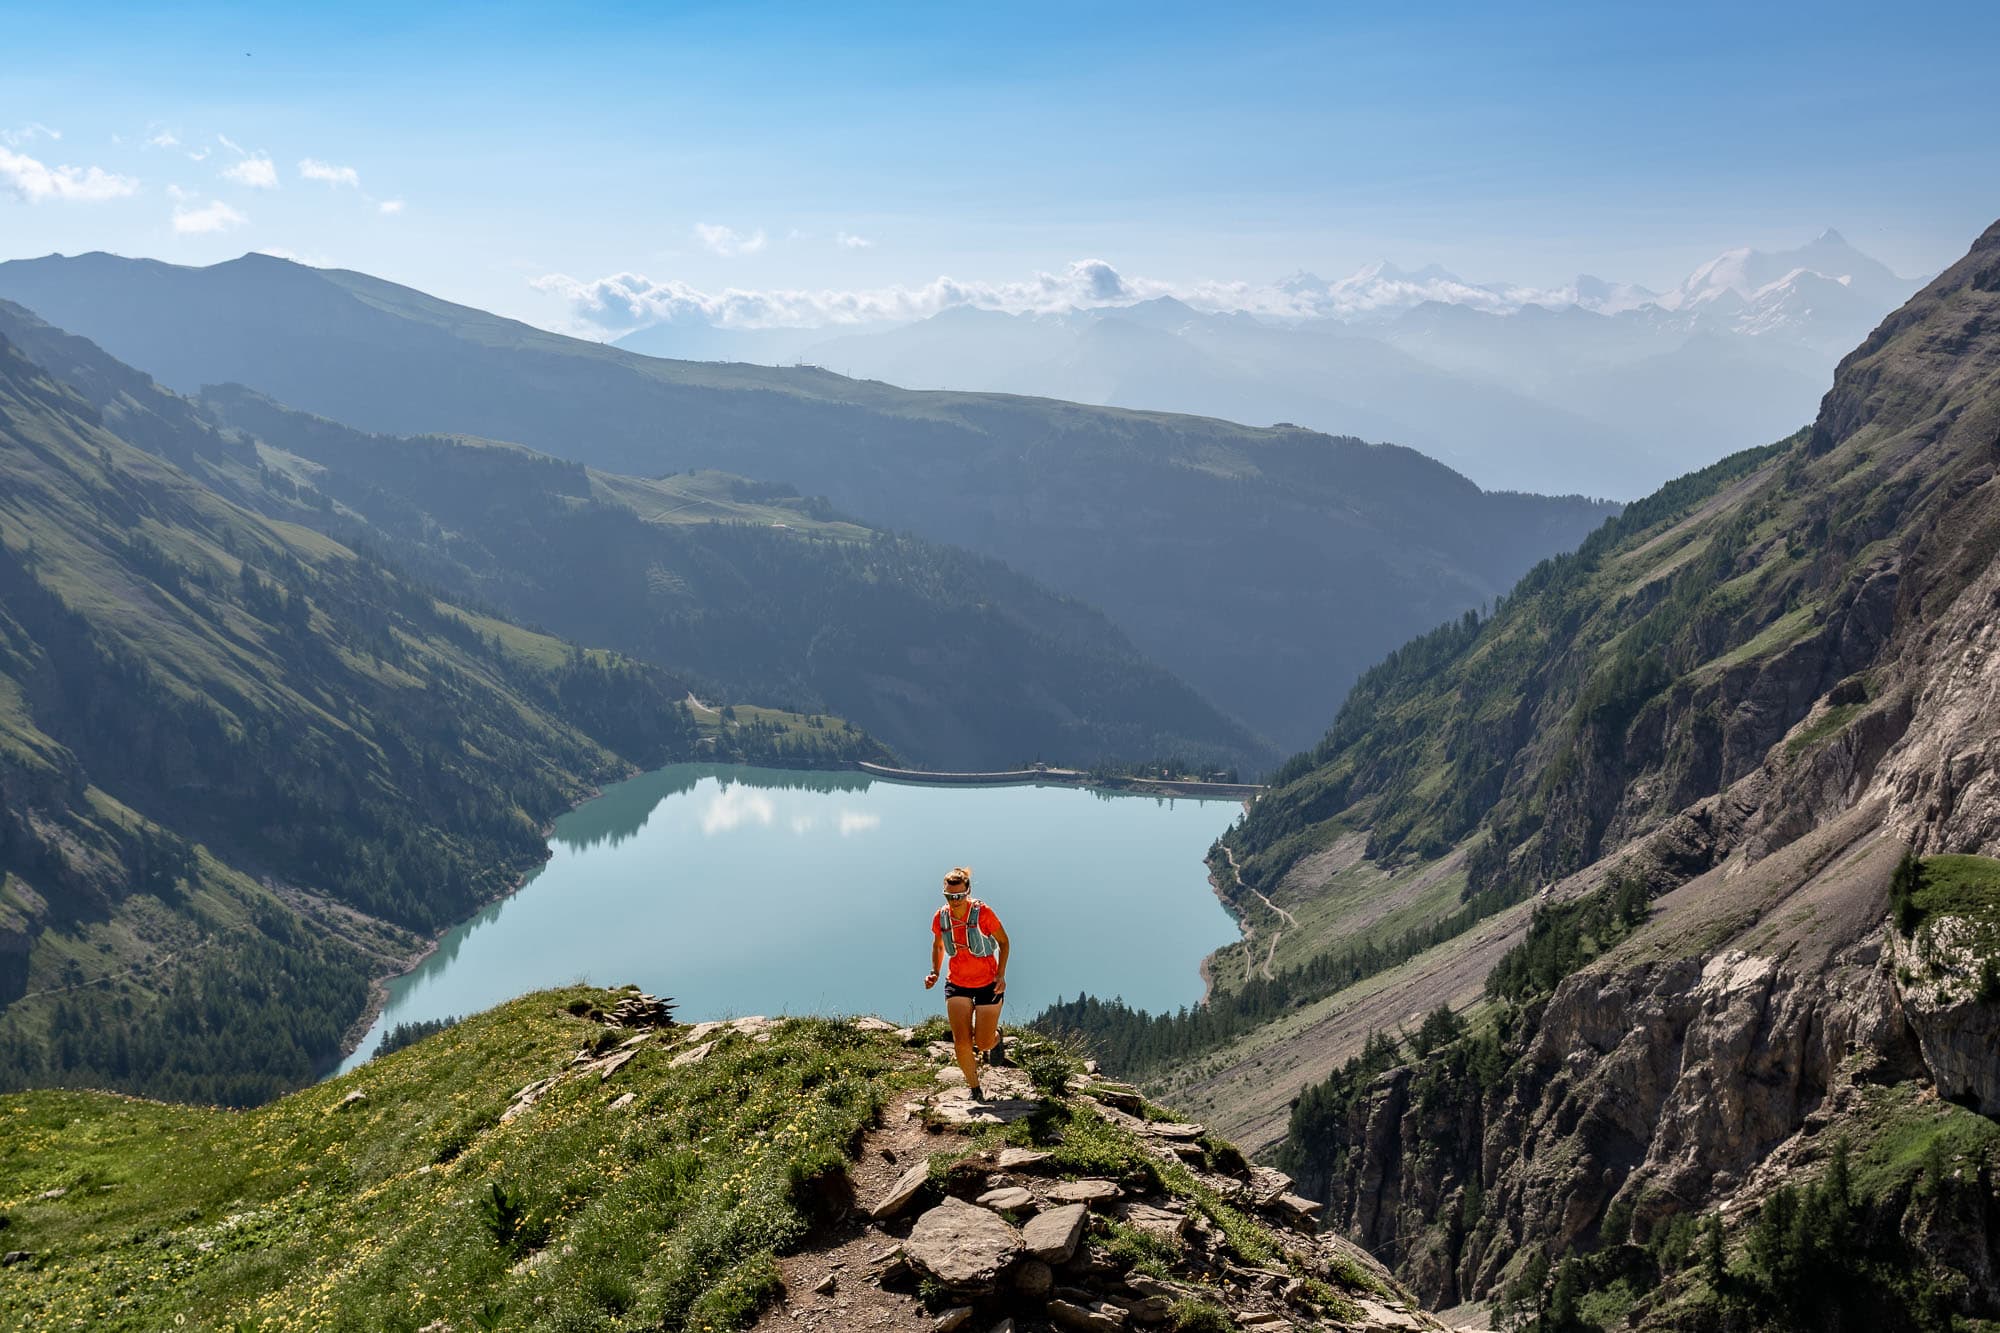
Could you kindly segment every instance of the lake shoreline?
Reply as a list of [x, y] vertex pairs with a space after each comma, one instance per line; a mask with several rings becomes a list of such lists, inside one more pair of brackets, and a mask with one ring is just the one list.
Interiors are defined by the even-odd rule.
[[1239, 940], [1211, 951], [1202, 958], [1198, 970], [1203, 984], [1202, 1005], [1208, 1004], [1213, 994], [1215, 982], [1213, 964], [1218, 955], [1225, 949], [1250, 941], [1255, 936], [1255, 927], [1250, 924], [1247, 917], [1227, 895], [1215, 870], [1210, 865], [1207, 880], [1217, 900], [1236, 925], [1240, 933]]
[[977, 772], [954, 772], [897, 768], [856, 760], [853, 769], [883, 779], [932, 786], [1001, 786], [1032, 785], [1066, 786], [1131, 793], [1189, 797], [1200, 799], [1239, 799], [1252, 802], [1268, 788], [1255, 784], [1231, 783], [1115, 776], [1096, 776], [1087, 771], [1039, 766], [1026, 769]]
[[[373, 1044], [397, 1018], [432, 1020], [448, 1012], [461, 1017], [485, 1007], [468, 996], [433, 996], [436, 1013], [407, 1011], [404, 998], [416, 975], [439, 969], [438, 954], [453, 942], [454, 934], [498, 907], [518, 898], [547, 872], [550, 862], [562, 856], [563, 840], [559, 830], [577, 831], [572, 819], [597, 803], [611, 797], [617, 798], [593, 824], [608, 818], [615, 823], [630, 820], [634, 829], [644, 821], [638, 811], [650, 807], [657, 797], [652, 786], [633, 786], [639, 780], [666, 770], [649, 770], [620, 778], [608, 776], [602, 785], [580, 791], [574, 803], [539, 829], [543, 844], [540, 856], [517, 863], [507, 885], [471, 906], [465, 916], [429, 932], [398, 930], [399, 940], [376, 940], [371, 960], [379, 969], [369, 978], [365, 1003], [346, 1026], [331, 1062], [319, 1065], [315, 1082], [358, 1067], [370, 1058]], [[1028, 799], [1026, 788], [1047, 787], [1051, 799], [1059, 789], [1100, 785], [1072, 782], [985, 784], [908, 782], [884, 773], [842, 765], [847, 777], [842, 780], [840, 771], [808, 766], [779, 768], [773, 765], [726, 765], [683, 761], [665, 767], [669, 770], [692, 767], [710, 771], [721, 778], [726, 792], [745, 779], [733, 779], [731, 773], [739, 768], [745, 772], [749, 789], [755, 792], [770, 788], [792, 790], [788, 777], [829, 779], [834, 785], [829, 789], [816, 782], [812, 785], [821, 791], [847, 792], [850, 801], [875, 785], [885, 798], [900, 788], [909, 794], [896, 800], [904, 804], [915, 798], [917, 789], [958, 787], [963, 790], [976, 785], [1006, 785], [1022, 792], [1020, 797], [1007, 797], [1009, 804], [1018, 799]], [[1196, 819], [1202, 826], [1195, 835], [1205, 843], [1221, 831], [1226, 819], [1216, 816], [1212, 827], [1206, 807], [1214, 797], [1205, 792], [1183, 798], [1186, 814], [1174, 818], [1162, 807], [1159, 818], [1179, 819], [1180, 838], [1187, 838], [1187, 819]], [[1196, 977], [1178, 983], [1204, 1002], [1212, 986], [1207, 969], [1207, 958], [1228, 944], [1214, 944], [1218, 933], [1209, 933], [1207, 949], [1198, 945], [1181, 956], [1196, 959]], [[1244, 925], [1221, 894], [1211, 875], [1204, 874], [1225, 918], [1241, 934]], [[748, 819], [754, 826], [759, 799], [753, 796], [748, 802], [729, 801], [729, 810], [736, 819]], [[783, 829], [789, 827], [781, 806], [775, 817], [764, 799], [761, 823]], [[1167, 793], [1116, 786], [1105, 795], [1163, 795]], [[1205, 859], [1197, 852], [1172, 855], [1178, 864]], [[770, 1011], [769, 1003], [758, 997], [736, 997], [742, 1003], [756, 999], [759, 1012]], [[1149, 809], [1176, 803], [1156, 800], [1136, 803], [1140, 809]], [[671, 795], [678, 796], [684, 790], [679, 779], [668, 785]], [[848, 836], [844, 825], [821, 824], [822, 830], [838, 827], [842, 838]], [[986, 805], [986, 801], [965, 790], [975, 807]], [[866, 830], [873, 822], [857, 823], [856, 828]], [[524, 972], [521, 984], [533, 990]], [[1188, 984], [1199, 979], [1199, 988]], [[635, 794], [640, 802], [633, 806]], [[796, 833], [796, 824], [789, 826]]]
[[[544, 847], [534, 863], [518, 872], [510, 886], [489, 898], [480, 900], [468, 915], [445, 924], [423, 939], [422, 946], [397, 958], [394, 968], [370, 977], [365, 1004], [342, 1035], [338, 1053], [326, 1071], [315, 1076], [315, 1083], [333, 1076], [350, 1057], [357, 1053], [388, 1005], [390, 984], [416, 970], [437, 951], [446, 935], [480, 912], [519, 893], [553, 857], [552, 840], [558, 815], [538, 829]], [[572, 813], [605, 794], [603, 785], [592, 785], [563, 814]], [[629, 778], [645, 771], [635, 767], [625, 776]]]

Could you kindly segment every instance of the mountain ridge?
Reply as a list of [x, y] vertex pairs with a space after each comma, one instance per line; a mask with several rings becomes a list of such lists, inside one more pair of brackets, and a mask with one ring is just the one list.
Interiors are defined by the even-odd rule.
[[[0, 292], [175, 388], [241, 382], [293, 407], [375, 432], [465, 434], [504, 439], [630, 476], [707, 466], [799, 487], [876, 526], [907, 531], [989, 555], [1101, 610], [1147, 655], [1261, 733], [1294, 745], [1317, 726], [1363, 661], [1444, 614], [1485, 602], [1534, 559], [1579, 539], [1610, 505], [1486, 492], [1418, 452], [1307, 432], [1003, 395], [916, 393], [819, 371], [666, 362], [542, 332], [383, 282], [256, 257], [206, 269], [97, 258], [0, 264]], [[1276, 596], [1245, 592], [1241, 572], [1255, 563]]]
[[52, 374], [86, 390], [124, 431], [247, 508], [382, 551], [453, 594], [580, 641], [609, 646], [678, 674], [705, 695], [849, 717], [913, 760], [936, 767], [1005, 767], [1038, 755], [1074, 765], [1178, 757], [1194, 767], [1259, 770], [1276, 758], [1269, 748], [1148, 660], [1091, 609], [1060, 598], [994, 562], [849, 522], [787, 489], [723, 475], [645, 480], [596, 472], [515, 446], [488, 441], [371, 436], [226, 386], [183, 400], [89, 344], [0, 301], [0, 331], [35, 351]]

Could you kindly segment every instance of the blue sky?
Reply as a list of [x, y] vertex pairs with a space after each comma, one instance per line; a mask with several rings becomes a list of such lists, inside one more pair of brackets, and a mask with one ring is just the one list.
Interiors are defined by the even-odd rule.
[[1555, 285], [1582, 271], [1664, 288], [1725, 247], [1796, 245], [1827, 224], [1905, 274], [1948, 264], [2000, 211], [2000, 116], [1987, 93], [2000, 25], [1994, 5], [1531, 6], [1415, 5], [1234, 7], [1149, 5], [418, 7], [358, 5], [309, 14], [278, 6], [42, 6], [10, 12], [0, 53], [0, 257], [100, 249], [203, 264], [259, 248], [367, 271], [544, 324], [574, 317], [561, 282], [628, 272], [699, 288], [855, 292], [954, 282], [1019, 285], [1088, 257], [1163, 283], [1266, 282], [1303, 267], [1333, 278], [1382, 255], [1408, 267], [1438, 261], [1471, 279]]

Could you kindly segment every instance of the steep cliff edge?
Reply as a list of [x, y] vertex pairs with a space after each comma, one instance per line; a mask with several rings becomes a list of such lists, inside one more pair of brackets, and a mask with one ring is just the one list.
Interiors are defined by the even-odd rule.
[[[1385, 1260], [1431, 1305], [1497, 1298], [1534, 1327], [1910, 1327], [2000, 1317], [2000, 864], [1983, 860], [2000, 849], [2000, 478], [2000, 225], [1844, 361], [1812, 431], [1639, 502], [1572, 560], [1539, 569], [1493, 618], [1444, 630], [1368, 678], [1325, 742], [1231, 838], [1249, 882], [1285, 905], [1311, 901], [1315, 852], [1359, 831], [1383, 863], [1464, 848], [1472, 869], [1463, 900], [1491, 913], [1483, 932], [1516, 947], [1486, 986], [1490, 1001], [1399, 1040], [1378, 1039], [1297, 1100], [1280, 1160], [1329, 1203], [1329, 1218]], [[1605, 905], [1636, 887], [1637, 909], [1622, 919]]]

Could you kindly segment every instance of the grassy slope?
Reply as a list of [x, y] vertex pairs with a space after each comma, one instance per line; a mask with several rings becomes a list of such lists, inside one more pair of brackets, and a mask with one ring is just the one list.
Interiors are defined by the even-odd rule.
[[[934, 1084], [934, 1067], [894, 1035], [825, 1019], [782, 1022], [766, 1038], [726, 1033], [704, 1061], [676, 1066], [673, 1031], [641, 1043], [634, 1058], [604, 1080], [591, 1070], [560, 1081], [514, 1119], [501, 1118], [519, 1091], [570, 1067], [573, 1053], [626, 1038], [583, 1015], [616, 1002], [619, 993], [578, 988], [527, 995], [336, 1079], [252, 1111], [234, 1113], [66, 1091], [0, 1095], [0, 1210], [9, 1247], [33, 1254], [0, 1284], [0, 1322], [35, 1328], [158, 1329], [315, 1330], [334, 1326], [415, 1330], [442, 1318], [456, 1326], [740, 1328], [775, 1294], [777, 1254], [799, 1246], [827, 1201], [836, 1201], [863, 1132], [899, 1088]], [[1238, 1262], [1282, 1264], [1281, 1246], [1262, 1223], [1225, 1204], [1182, 1167], [1162, 1167], [1083, 1097], [1070, 1097], [1040, 1121], [991, 1130], [964, 1146], [1007, 1141], [1047, 1147], [1057, 1175], [1118, 1177], [1150, 1171], [1215, 1227]], [[1334, 1261], [1349, 1291], [1325, 1295], [1339, 1309], [1352, 1293], [1394, 1300], [1376, 1277]], [[510, 1231], [490, 1211], [496, 1184], [520, 1215]], [[1114, 1246], [1158, 1247], [1110, 1226]]]
[[[796, 1205], [816, 1179], [835, 1172], [889, 1087], [895, 1046], [828, 1023], [793, 1022], [768, 1044], [733, 1039], [702, 1064], [670, 1072], [657, 1047], [645, 1051], [610, 1085], [592, 1076], [565, 1083], [520, 1119], [499, 1121], [515, 1091], [562, 1068], [579, 1045], [606, 1029], [566, 1012], [569, 1001], [609, 998], [580, 991], [538, 994], [468, 1020], [442, 1035], [256, 1111], [232, 1113], [78, 1093], [29, 1093], [1, 1099], [0, 1204], [9, 1215], [8, 1244], [39, 1256], [0, 1289], [0, 1314], [17, 1327], [161, 1328], [190, 1315], [195, 1327], [313, 1330], [333, 1325], [416, 1328], [439, 1316], [459, 1321], [495, 1302], [513, 1309], [507, 1325], [555, 1327], [607, 1318], [727, 1328], [769, 1288], [772, 1249], [798, 1238], [808, 1220]], [[501, 1243], [479, 1214], [498, 1182], [526, 1209], [515, 1236]], [[608, 1112], [605, 1104], [626, 1090], [640, 1097], [630, 1112]], [[516, 1266], [530, 1250], [544, 1255], [530, 1274]]]

